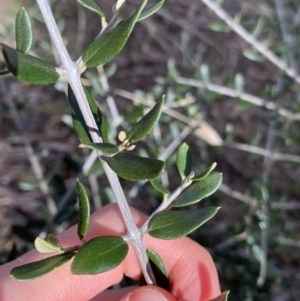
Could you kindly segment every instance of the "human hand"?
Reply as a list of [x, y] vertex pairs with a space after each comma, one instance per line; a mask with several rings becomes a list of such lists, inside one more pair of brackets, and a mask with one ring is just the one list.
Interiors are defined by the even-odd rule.
[[[161, 240], [145, 235], [144, 240], [145, 247], [151, 249], [159, 254], [165, 266], [171, 286], [171, 293], [155, 286], [132, 287], [116, 290], [105, 290], [109, 287], [120, 282], [124, 275], [137, 280], [141, 273], [135, 253], [131, 246], [125, 260], [116, 269], [97, 275], [72, 275], [70, 271], [70, 261], [41, 278], [24, 282], [18, 281], [10, 277], [11, 268], [48, 257], [34, 250], [15, 260], [0, 267], [0, 301], [7, 301], [70, 301], [84, 301], [88, 300], [95, 301], [103, 300], [116, 301], [156, 301], [160, 300], [169, 301], [183, 300], [190, 301], [205, 301], [216, 297], [221, 293], [216, 269], [211, 257], [205, 249], [192, 240], [186, 237], [174, 240]], [[126, 230], [119, 209], [115, 203], [104, 207], [92, 215], [86, 241], [98, 236], [113, 235], [123, 235]], [[81, 243], [77, 235], [77, 230], [75, 225], [58, 236], [63, 247], [75, 246]], [[133, 216], [139, 227], [146, 221], [147, 217], [135, 209], [131, 208]]]

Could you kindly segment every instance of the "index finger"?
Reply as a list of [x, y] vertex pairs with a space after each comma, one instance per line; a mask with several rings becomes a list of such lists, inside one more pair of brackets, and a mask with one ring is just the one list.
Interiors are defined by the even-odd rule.
[[[71, 261], [41, 278], [25, 282], [19, 282], [9, 276], [12, 268], [16, 266], [45, 258], [47, 255], [41, 254], [34, 250], [14, 261], [5, 265], [0, 268], [0, 281], [1, 285], [0, 300], [6, 301], [15, 300], [25, 300], [38, 301], [42, 300], [53, 301], [64, 301], [89, 300], [98, 293], [121, 281], [124, 275], [135, 279], [139, 277], [141, 271], [134, 251], [131, 246], [125, 260], [116, 269], [97, 275], [72, 275], [70, 271]], [[206, 300], [217, 296], [220, 292], [218, 277], [213, 261], [207, 251], [188, 237], [170, 241], [156, 239], [146, 235], [144, 241], [145, 247], [151, 249], [159, 254], [165, 265], [171, 285], [171, 292], [177, 299], [192, 300]], [[112, 235], [123, 235], [126, 231], [123, 220], [117, 205], [109, 205], [92, 214], [89, 229], [86, 239], [90, 239], [97, 236]], [[81, 243], [77, 235], [76, 226], [59, 235], [59, 240], [64, 247], [74, 246]], [[147, 217], [135, 209], [131, 209], [135, 221], [139, 227], [144, 223]]]

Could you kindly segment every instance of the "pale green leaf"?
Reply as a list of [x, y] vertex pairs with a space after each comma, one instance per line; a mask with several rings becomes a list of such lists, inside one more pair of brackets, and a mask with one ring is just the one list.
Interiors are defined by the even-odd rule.
[[76, 253], [73, 252], [69, 253], [65, 253], [54, 256], [38, 261], [30, 263], [13, 268], [11, 272], [11, 276], [16, 279], [22, 281], [35, 279], [40, 277], [50, 272], [54, 269], [59, 267], [70, 260], [75, 254]]
[[169, 240], [179, 238], [189, 234], [198, 228], [214, 216], [220, 208], [214, 207], [208, 207], [208, 208], [196, 210], [178, 211], [174, 211], [162, 212], [153, 217], [150, 221], [148, 227], [148, 233], [153, 237]]
[[90, 0], [76, 0], [78, 3], [89, 10], [94, 12], [100, 15], [101, 17], [105, 18], [105, 14], [104, 13], [101, 9], [95, 2], [96, 1]]
[[29, 15], [25, 8], [23, 8], [18, 11], [16, 18], [15, 31], [16, 40], [16, 44], [17, 50], [22, 51], [20, 52], [26, 53], [30, 50], [33, 40], [33, 30], [31, 20]]
[[250, 60], [254, 61], [259, 62], [265, 61], [265, 57], [259, 52], [254, 49], [250, 48], [243, 50], [243, 55]]
[[155, 159], [142, 157], [131, 154], [125, 153], [119, 153], [113, 157], [102, 157], [107, 162], [110, 167], [116, 174], [122, 178], [133, 181], [151, 180], [157, 178], [164, 170], [165, 166], [165, 162]]
[[119, 152], [119, 151], [118, 147], [112, 144], [108, 143], [92, 143], [88, 144], [86, 143], [82, 143], [84, 144], [80, 144], [79, 147], [84, 148], [88, 148], [96, 151], [101, 153], [103, 155], [108, 155], [106, 156], [114, 155]]
[[194, 183], [183, 191], [174, 201], [172, 204], [173, 207], [181, 207], [197, 203], [198, 202], [214, 193], [218, 188], [220, 185], [222, 181], [222, 174], [217, 172], [213, 172], [207, 177], [200, 181], [198, 181]]
[[236, 75], [234, 79], [234, 87], [237, 92], [242, 93], [244, 90], [245, 80], [243, 75], [239, 73], [237, 74]]
[[35, 247], [38, 252], [43, 253], [57, 252], [61, 252], [61, 248], [60, 245], [54, 244], [51, 242], [47, 240], [45, 240], [41, 238], [37, 237], [34, 242]]
[[82, 246], [75, 257], [71, 267], [71, 273], [78, 275], [90, 275], [102, 273], [113, 269], [119, 265], [125, 258], [128, 252], [128, 246], [121, 236], [105, 236], [96, 238], [89, 241]]
[[230, 26], [225, 23], [226, 22], [218, 21], [214, 21], [209, 24], [209, 28], [213, 30], [213, 31], [220, 32], [230, 32], [231, 30]]
[[208, 169], [199, 175], [194, 177], [193, 179], [192, 177], [192, 181], [199, 181], [203, 180], [210, 175], [212, 171], [216, 168], [217, 164], [215, 161]]
[[254, 28], [251, 33], [253, 37], [258, 37], [262, 31], [265, 24], [265, 18], [266, 17], [262, 16], [258, 19], [257, 23], [256, 23]]
[[180, 175], [182, 179], [184, 179], [191, 173], [192, 167], [192, 158], [191, 153], [189, 147], [186, 143], [184, 143], [178, 148], [176, 160], [178, 170]]
[[165, 97], [163, 97], [161, 101], [157, 103], [156, 104], [142, 119], [133, 126], [127, 134], [126, 138], [129, 142], [130, 143], [134, 143], [140, 140], [150, 133], [159, 119], [162, 111], [163, 106], [165, 102]]
[[143, 0], [134, 13], [127, 19], [118, 24], [116, 27], [111, 30], [105, 32], [90, 45], [84, 52], [82, 56], [83, 61], [88, 68], [96, 67], [105, 63], [109, 61], [121, 52], [125, 45], [133, 29], [135, 24], [139, 17], [141, 12], [144, 8], [148, 0]]
[[32, 56], [16, 50], [4, 44], [0, 43], [0, 47], [3, 53], [7, 66], [8, 70], [19, 79], [26, 82], [33, 84], [42, 85], [46, 85], [54, 83], [58, 80], [60, 76], [56, 71], [55, 66], [48, 62], [44, 61]]
[[77, 181], [77, 189], [79, 204], [79, 219], [77, 231], [78, 235], [80, 239], [84, 238], [88, 230], [90, 214], [90, 205], [86, 190], [85, 189], [84, 185], [78, 180]]
[[151, 180], [150, 182], [155, 189], [165, 195], [169, 195], [170, 193], [170, 191], [165, 188], [157, 179], [153, 179], [155, 180]]
[[208, 66], [209, 65], [203, 64], [202, 64], [200, 68], [200, 73], [202, 81], [206, 84], [209, 84], [211, 80], [210, 74], [210, 70]]
[[149, 17], [155, 13], [161, 8], [164, 3], [165, 0], [163, 0], [153, 5], [148, 8], [144, 9], [141, 13], [137, 21], [141, 21]]
[[61, 247], [60, 243], [58, 239], [55, 235], [51, 234], [48, 234], [47, 237], [47, 241], [53, 245], [61, 248]]
[[252, 246], [252, 251], [255, 258], [259, 263], [265, 263], [266, 261], [266, 256], [263, 250], [259, 245], [255, 244], [253, 245]]

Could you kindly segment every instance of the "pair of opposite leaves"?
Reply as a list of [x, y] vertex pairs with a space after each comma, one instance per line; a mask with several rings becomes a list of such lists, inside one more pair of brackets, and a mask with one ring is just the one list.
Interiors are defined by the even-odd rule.
[[[90, 148], [99, 152], [110, 167], [121, 177], [125, 179], [134, 181], [149, 180], [155, 179], [164, 171], [165, 165], [163, 161], [155, 159], [142, 157], [127, 153], [122, 153], [116, 145], [108, 143], [108, 126], [93, 98], [90, 94], [87, 89], [84, 89], [90, 107], [99, 130], [99, 133], [103, 140], [103, 143], [93, 143], [88, 129], [72, 89], [69, 87], [68, 95], [73, 123], [74, 128], [78, 136], [82, 142], [81, 146]], [[140, 140], [150, 133], [159, 119], [165, 102], [164, 96], [161, 101], [156, 104], [143, 118], [132, 127], [126, 135], [126, 144], [131, 145]]]
[[[3, 74], [10, 72], [23, 81], [33, 84], [45, 85], [54, 83], [60, 78], [60, 74], [56, 70], [55, 66], [50, 63], [37, 58], [28, 54], [33, 41], [33, 29], [29, 15], [23, 7], [18, 13], [16, 19], [16, 50], [0, 42], [0, 47], [3, 53], [6, 62], [7, 70], [0, 72]], [[122, 51], [136, 23], [154, 14], [163, 5], [163, 0], [147, 9], [144, 9], [148, 0], [143, 0], [131, 16], [124, 20], [112, 29], [106, 30], [93, 42], [87, 48], [83, 53], [82, 57], [85, 67], [92, 68], [104, 64], [112, 59]], [[103, 15], [102, 10], [92, 1], [82, 0], [77, 2], [87, 8]]]
[[[84, 241], [83, 246], [77, 246], [65, 249], [61, 247], [58, 241], [53, 235], [49, 235], [47, 241], [37, 238], [35, 244], [37, 249], [41, 252], [63, 252], [63, 254], [57, 255], [40, 261], [27, 264], [13, 269], [11, 273], [14, 278], [21, 280], [33, 279], [41, 276], [60, 266], [75, 256], [71, 270], [75, 274], [98, 274], [114, 268], [120, 264], [126, 256], [128, 251], [128, 246], [122, 237], [115, 236], [97, 237], [85, 243], [84, 239], [88, 229], [90, 213], [89, 200], [84, 186], [78, 181], [77, 188], [79, 199], [79, 213], [78, 234], [79, 238]], [[191, 211], [189, 210], [160, 212], [150, 220], [147, 231], [150, 236], [162, 239], [175, 239], [189, 234], [198, 228], [215, 215], [219, 208], [213, 207]], [[174, 201], [174, 207], [182, 207], [196, 202], [195, 197], [197, 192], [198, 202], [202, 199], [212, 194], [220, 185], [221, 177], [220, 173], [211, 173], [202, 180], [196, 182], [182, 193], [186, 193], [186, 198], [182, 199], [181, 195]]]
[[[98, 237], [84, 243], [83, 246], [63, 249], [55, 236], [49, 235], [47, 241], [37, 238], [35, 242], [36, 248], [41, 252], [63, 252], [63, 253], [40, 261], [31, 263], [21, 266], [15, 268], [11, 271], [11, 275], [18, 280], [31, 280], [42, 276], [59, 267], [74, 257], [71, 267], [71, 273], [79, 275], [83, 275], [87, 274], [91, 275], [105, 272], [118, 266], [125, 258], [128, 252], [128, 246], [122, 237], [116, 236], [110, 236]], [[164, 239], [175, 239], [186, 235], [190, 233], [214, 216], [218, 208], [211, 207], [202, 210], [188, 211], [163, 212], [151, 219], [148, 228], [148, 232], [151, 236]], [[90, 214], [88, 197], [84, 186], [78, 181], [77, 187], [78, 189], [80, 214], [78, 226], [78, 235], [80, 239], [84, 239], [88, 229], [88, 222]], [[162, 262], [158, 254], [148, 249], [147, 254], [152, 263], [161, 271], [157, 274], [163, 274], [164, 284], [164, 289], [166, 283], [167, 275]], [[226, 300], [224, 294], [221, 294], [222, 299], [214, 299], [217, 300]], [[163, 284], [159, 283], [160, 287]]]

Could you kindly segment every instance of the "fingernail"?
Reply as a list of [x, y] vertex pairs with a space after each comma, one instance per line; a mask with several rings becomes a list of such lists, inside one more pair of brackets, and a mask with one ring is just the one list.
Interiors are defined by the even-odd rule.
[[150, 288], [144, 288], [144, 289], [134, 292], [129, 296], [128, 301], [167, 301], [167, 300], [162, 294], [157, 291]]

